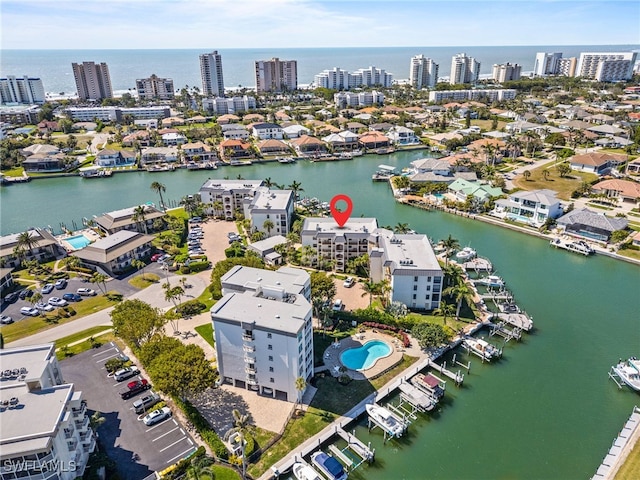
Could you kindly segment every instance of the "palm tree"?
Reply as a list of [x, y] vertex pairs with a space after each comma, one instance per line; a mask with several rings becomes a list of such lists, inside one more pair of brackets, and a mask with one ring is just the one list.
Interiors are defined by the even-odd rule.
[[458, 284], [463, 282], [464, 273], [461, 267], [455, 264], [447, 264], [442, 269], [444, 274], [445, 280], [445, 286], [450, 286]]
[[441, 301], [440, 306], [433, 311], [434, 315], [439, 315], [443, 316], [443, 322], [445, 326], [447, 323], [446, 321], [448, 317], [451, 317], [455, 312], [455, 307], [451, 304]]
[[457, 302], [456, 315], [456, 319], [459, 319], [460, 312], [463, 300], [469, 305], [471, 305], [473, 298], [474, 293], [470, 287], [464, 282], [449, 287], [443, 291], [443, 294], [447, 295], [451, 297]]
[[453, 251], [460, 247], [459, 241], [453, 237], [450, 233], [447, 238], [440, 241], [445, 249], [445, 264], [449, 265], [448, 264], [448, 260]]
[[297, 399], [297, 403], [301, 405], [302, 399], [302, 395], [307, 386], [307, 384], [306, 380], [302, 377], [297, 377], [295, 383], [295, 387], [298, 393]]
[[369, 307], [372, 303], [373, 296], [376, 296], [380, 294], [380, 284], [371, 280], [367, 280], [362, 282], [362, 288], [363, 292], [361, 296], [363, 297], [369, 294]]
[[79, 257], [73, 255], [66, 257], [64, 260], [64, 264], [67, 271], [70, 270], [74, 269], [78, 267], [82, 264], [82, 262]]
[[263, 224], [263, 228], [267, 230], [267, 236], [270, 237], [271, 231], [275, 226], [273, 222], [271, 220], [267, 219], [268, 220], [265, 220]]
[[136, 268], [138, 271], [142, 269], [142, 277], [144, 280], [145, 276], [144, 269], [146, 267], [146, 263], [143, 261], [139, 259], [133, 259], [131, 263], [132, 267]]
[[230, 428], [224, 435], [223, 440], [228, 441], [234, 433], [237, 433], [242, 450], [242, 465], [243, 467], [242, 478], [245, 478], [246, 474], [246, 467], [245, 446], [246, 442], [244, 436], [248, 423], [250, 416], [247, 414], [241, 414], [239, 410], [233, 408], [232, 413], [234, 421], [234, 427]]
[[106, 282], [108, 278], [106, 275], [99, 273], [95, 273], [91, 278], [91, 283], [95, 283], [98, 287], [102, 293], [106, 295], [107, 292], [106, 287]]
[[487, 143], [481, 146], [481, 151], [485, 154], [486, 160], [486, 165], [492, 165], [492, 167], [495, 163], [495, 158], [497, 149], [494, 145], [490, 143]]
[[406, 234], [410, 231], [409, 224], [407, 223], [401, 223], [399, 222], [393, 229], [394, 233]]
[[275, 184], [276, 183], [272, 181], [270, 177], [268, 177], [264, 179], [264, 185], [269, 188], [273, 187]]
[[36, 304], [42, 300], [43, 296], [39, 291], [34, 291], [33, 295], [30, 297], [28, 297], [28, 301], [32, 306]]
[[32, 255], [32, 251], [34, 247], [38, 246], [38, 240], [31, 235], [31, 231], [26, 231], [19, 234], [17, 238], [16, 248], [20, 249], [24, 251], [26, 249], [28, 252], [29, 257]]
[[531, 172], [528, 170], [524, 170], [523, 172], [523, 176], [527, 182], [528, 181], [531, 176]]
[[155, 181], [151, 184], [150, 188], [158, 194], [160, 198], [160, 205], [162, 209], [162, 210], [166, 212], [166, 206], [165, 206], [163, 198], [162, 193], [166, 192], [166, 186], [159, 182]]
[[221, 200], [217, 200], [213, 202], [212, 207], [213, 205], [214, 215], [217, 216], [221, 216], [221, 212], [223, 211], [223, 203]]
[[542, 170], [542, 176], [545, 181], [547, 181], [549, 176], [549, 172], [546, 168]]
[[134, 208], [134, 213], [132, 217], [132, 219], [138, 226], [138, 228], [141, 223], [142, 224], [144, 229], [145, 234], [147, 234], [147, 227], [145, 213], [146, 213], [145, 208], [145, 206], [141, 205]]
[[184, 208], [184, 209], [189, 215], [189, 217], [192, 217], [197, 208], [197, 203], [195, 199], [192, 195], [187, 196], [181, 199], [180, 203]]
[[301, 192], [305, 190], [301, 187], [301, 183], [294, 180], [287, 188], [293, 191], [294, 199], [295, 202], [298, 198], [298, 192]]

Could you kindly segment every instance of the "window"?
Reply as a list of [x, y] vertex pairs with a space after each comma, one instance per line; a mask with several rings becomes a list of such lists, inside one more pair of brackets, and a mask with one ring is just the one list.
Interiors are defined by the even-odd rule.
[[429, 300], [430, 299], [430, 295], [428, 293], [425, 297], [426, 300]]
[[274, 372], [274, 368], [273, 367], [269, 367], [269, 372]]
[[270, 339], [272, 338], [272, 334], [271, 333], [267, 333], [267, 338]]
[[270, 383], [274, 383], [275, 381], [273, 377], [270, 378]]
[[270, 343], [268, 346], [268, 350], [273, 350], [273, 347]]
[[413, 291], [417, 291], [417, 285], [414, 285], [413, 287]]
[[272, 362], [273, 360], [273, 356], [269, 356], [268, 359], [268, 360]]
[[416, 298], [416, 294], [413, 294], [413, 297], [412, 297], [414, 301]]
[[418, 276], [414, 276], [414, 282], [417, 282], [418, 280]]

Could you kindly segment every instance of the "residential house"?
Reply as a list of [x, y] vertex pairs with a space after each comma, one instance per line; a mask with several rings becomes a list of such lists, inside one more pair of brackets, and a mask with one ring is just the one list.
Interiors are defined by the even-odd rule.
[[197, 142], [186, 143], [182, 145], [182, 153], [185, 162], [189, 163], [192, 162], [198, 163], [199, 162], [212, 162], [217, 160], [217, 153], [208, 145], [199, 141]]
[[398, 145], [413, 145], [420, 144], [420, 141], [413, 130], [404, 126], [393, 126], [388, 130], [387, 136], [393, 144]]
[[620, 199], [624, 202], [633, 204], [637, 204], [640, 198], [640, 183], [632, 181], [619, 179], [608, 179], [597, 183], [591, 187], [593, 193], [606, 195], [608, 198], [616, 200]]
[[284, 135], [289, 139], [293, 139], [301, 137], [303, 135], [309, 135], [310, 130], [302, 125], [295, 124], [283, 128]]
[[235, 123], [231, 123], [229, 124], [222, 124], [221, 127], [224, 139], [226, 140], [230, 139], [249, 140], [250, 133], [243, 125]]
[[[49, 231], [39, 228], [33, 228], [26, 231], [31, 239], [32, 244], [31, 248], [23, 245], [24, 253], [24, 260], [35, 260], [42, 262], [52, 260], [64, 252], [56, 239]], [[20, 245], [20, 237], [24, 232], [21, 233], [11, 234], [0, 237], [0, 263], [5, 267], [17, 267], [21, 264], [21, 259], [16, 250]]]
[[94, 163], [99, 166], [104, 167], [110, 167], [134, 165], [136, 161], [136, 156], [133, 152], [125, 150], [118, 150], [104, 149], [97, 153]]
[[125, 136], [122, 140], [122, 146], [132, 146], [137, 143], [141, 147], [150, 146], [151, 142], [149, 131], [145, 130], [138, 130]]
[[628, 224], [628, 220], [620, 217], [611, 217], [607, 216], [603, 213], [592, 211], [586, 208], [573, 210], [557, 219], [556, 224], [567, 234], [576, 237], [589, 240], [593, 240], [605, 243], [609, 241], [611, 234], [615, 231], [627, 229]]
[[219, 125], [226, 125], [239, 122], [241, 118], [233, 114], [223, 114], [218, 117], [216, 121]]
[[155, 231], [154, 225], [158, 219], [164, 218], [166, 214], [153, 206], [149, 205], [142, 205], [144, 210], [140, 210], [140, 206], [136, 206], [109, 212], [93, 218], [97, 227], [106, 234], [110, 235], [122, 230], [136, 231], [140, 233], [145, 233]]
[[219, 151], [221, 158], [235, 158], [248, 157], [252, 155], [251, 148], [250, 144], [239, 139], [229, 139], [221, 142], [219, 146]]
[[363, 133], [368, 130], [367, 126], [359, 122], [354, 122], [352, 121], [347, 123], [345, 127], [347, 131], [357, 135], [358, 134]]
[[381, 133], [377, 131], [369, 131], [359, 136], [359, 143], [363, 148], [368, 149], [374, 149], [386, 147], [390, 146], [390, 141], [388, 137]]
[[179, 152], [176, 146], [171, 146], [167, 147], [151, 147], [145, 148], [142, 152], [140, 160], [140, 165], [143, 166], [151, 164], [166, 163], [171, 163], [178, 162], [179, 158]]
[[287, 144], [280, 140], [269, 139], [267, 140], [263, 140], [258, 143], [257, 147], [261, 154], [266, 155], [275, 155], [289, 152], [289, 148]]
[[251, 243], [247, 246], [247, 250], [254, 252], [261, 258], [262, 258], [266, 265], [273, 266], [282, 264], [283, 260], [283, 256], [274, 249], [279, 245], [287, 244], [287, 239], [281, 235], [275, 235], [263, 240]]
[[569, 159], [570, 166], [574, 170], [595, 173], [599, 175], [603, 175], [612, 168], [626, 161], [627, 157], [624, 155], [610, 153], [596, 152], [592, 152], [584, 154], [575, 155]]
[[322, 138], [322, 141], [331, 146], [334, 151], [350, 151], [355, 150], [359, 148], [359, 138], [357, 134], [349, 130], [345, 130], [338, 133], [334, 133]]
[[150, 256], [152, 247], [153, 236], [139, 233], [135, 231], [125, 230], [120, 230], [91, 244], [84, 248], [74, 252], [74, 255], [80, 259], [85, 266], [92, 269], [106, 274], [112, 276], [116, 276], [130, 269], [134, 260], [143, 260]]
[[640, 158], [639, 158], [632, 161], [630, 161], [627, 165], [627, 173], [630, 175], [640, 175]]
[[283, 130], [281, 126], [273, 123], [257, 123], [250, 125], [250, 127], [253, 136], [262, 140], [269, 139], [278, 139], [280, 140], [284, 138], [284, 134]]
[[521, 191], [509, 195], [507, 199], [500, 199], [495, 202], [495, 207], [491, 214], [498, 217], [517, 221], [535, 226], [542, 226], [549, 218], [556, 219], [562, 215], [563, 209], [559, 201], [556, 197], [556, 192], [548, 189], [541, 189], [543, 190]]
[[57, 153], [53, 154], [35, 154], [31, 155], [21, 162], [26, 172], [37, 172], [46, 173], [63, 172], [68, 168], [77, 165], [78, 161], [77, 160], [73, 160], [68, 163], [65, 155], [61, 153]]
[[301, 155], [318, 153], [322, 153], [326, 152], [326, 146], [323, 141], [315, 137], [307, 135], [302, 135], [301, 137], [294, 139], [290, 141], [291, 146]]
[[38, 129], [40, 133], [45, 134], [60, 131], [59, 123], [56, 121], [48, 121], [44, 120], [40, 122], [39, 122], [37, 126]]
[[456, 198], [456, 201], [465, 202], [469, 196], [473, 196], [474, 202], [480, 203], [484, 203], [493, 198], [499, 197], [503, 194], [502, 189], [498, 187], [493, 187], [489, 184], [477, 181], [469, 181], [462, 178], [458, 178], [448, 186], [448, 191], [452, 193]]
[[176, 133], [170, 132], [172, 133], [166, 133], [162, 135], [162, 141], [164, 146], [174, 146], [181, 145], [187, 142], [186, 136], [180, 133]]

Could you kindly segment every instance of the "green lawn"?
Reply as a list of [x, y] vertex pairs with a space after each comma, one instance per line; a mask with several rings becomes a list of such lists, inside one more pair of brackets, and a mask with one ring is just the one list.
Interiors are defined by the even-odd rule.
[[134, 277], [129, 280], [128, 283], [136, 288], [141, 289], [147, 288], [149, 286], [158, 282], [160, 278], [157, 274], [149, 273], [144, 273], [146, 274], [141, 274]]
[[617, 480], [636, 480], [640, 478], [640, 442], [636, 442], [636, 443], [626, 460], [614, 478]]
[[[552, 161], [538, 168], [529, 170], [531, 175], [528, 181], [520, 174], [514, 181], [515, 186], [527, 191], [539, 189], [550, 189], [558, 192], [558, 198], [564, 200], [571, 200], [571, 193], [579, 187], [584, 182], [590, 182], [597, 179], [597, 175], [591, 173], [572, 171], [565, 177], [560, 177], [557, 171], [554, 167], [554, 162]], [[546, 170], [550, 173], [546, 181], [541, 173]]]
[[23, 176], [24, 171], [23, 167], [14, 167], [14, 168], [3, 170], [2, 171], [3, 174], [8, 177], [19, 177]]
[[93, 348], [98, 348], [106, 343], [113, 341], [116, 341], [116, 337], [112, 331], [108, 331], [101, 334], [92, 335], [93, 340], [89, 339], [71, 346], [65, 346], [68, 344], [56, 343], [56, 344], [60, 349], [56, 351], [56, 355], [59, 360], [90, 350]]
[[215, 349], [215, 343], [213, 333], [213, 328], [211, 323], [206, 323], [206, 324], [195, 327], [196, 332], [201, 336]]
[[[234, 470], [230, 468], [223, 466], [218, 465], [214, 465], [211, 467], [214, 474], [215, 480], [240, 480], [240, 475]], [[205, 480], [207, 477], [201, 475], [199, 480]]]
[[64, 345], [67, 345], [92, 336], [96, 336], [112, 328], [112, 327], [104, 325], [93, 327], [56, 340], [55, 343], [57, 349]]
[[[482, 130], [489, 131], [494, 130], [490, 127], [492, 127], [492, 120], [473, 120], [472, 118], [471, 123], [472, 126], [479, 126]], [[502, 120], [498, 120], [496, 130], [501, 131], [506, 125], [510, 123]]]
[[376, 390], [370, 381], [364, 380], [354, 380], [345, 386], [341, 384], [328, 372], [325, 377], [316, 379], [316, 386], [318, 390], [312, 401], [311, 406], [316, 408], [339, 416], [345, 413]]

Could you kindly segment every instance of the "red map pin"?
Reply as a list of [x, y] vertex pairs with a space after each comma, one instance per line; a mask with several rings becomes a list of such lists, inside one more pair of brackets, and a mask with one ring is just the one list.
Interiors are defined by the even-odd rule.
[[[330, 207], [331, 213], [334, 219], [339, 226], [339, 227], [343, 227], [350, 217], [351, 213], [353, 209], [353, 205], [352, 201], [349, 196], [344, 194], [340, 194], [333, 197], [330, 202]], [[340, 201], [344, 201], [346, 204], [346, 208], [344, 211], [337, 209], [337, 203]]]

